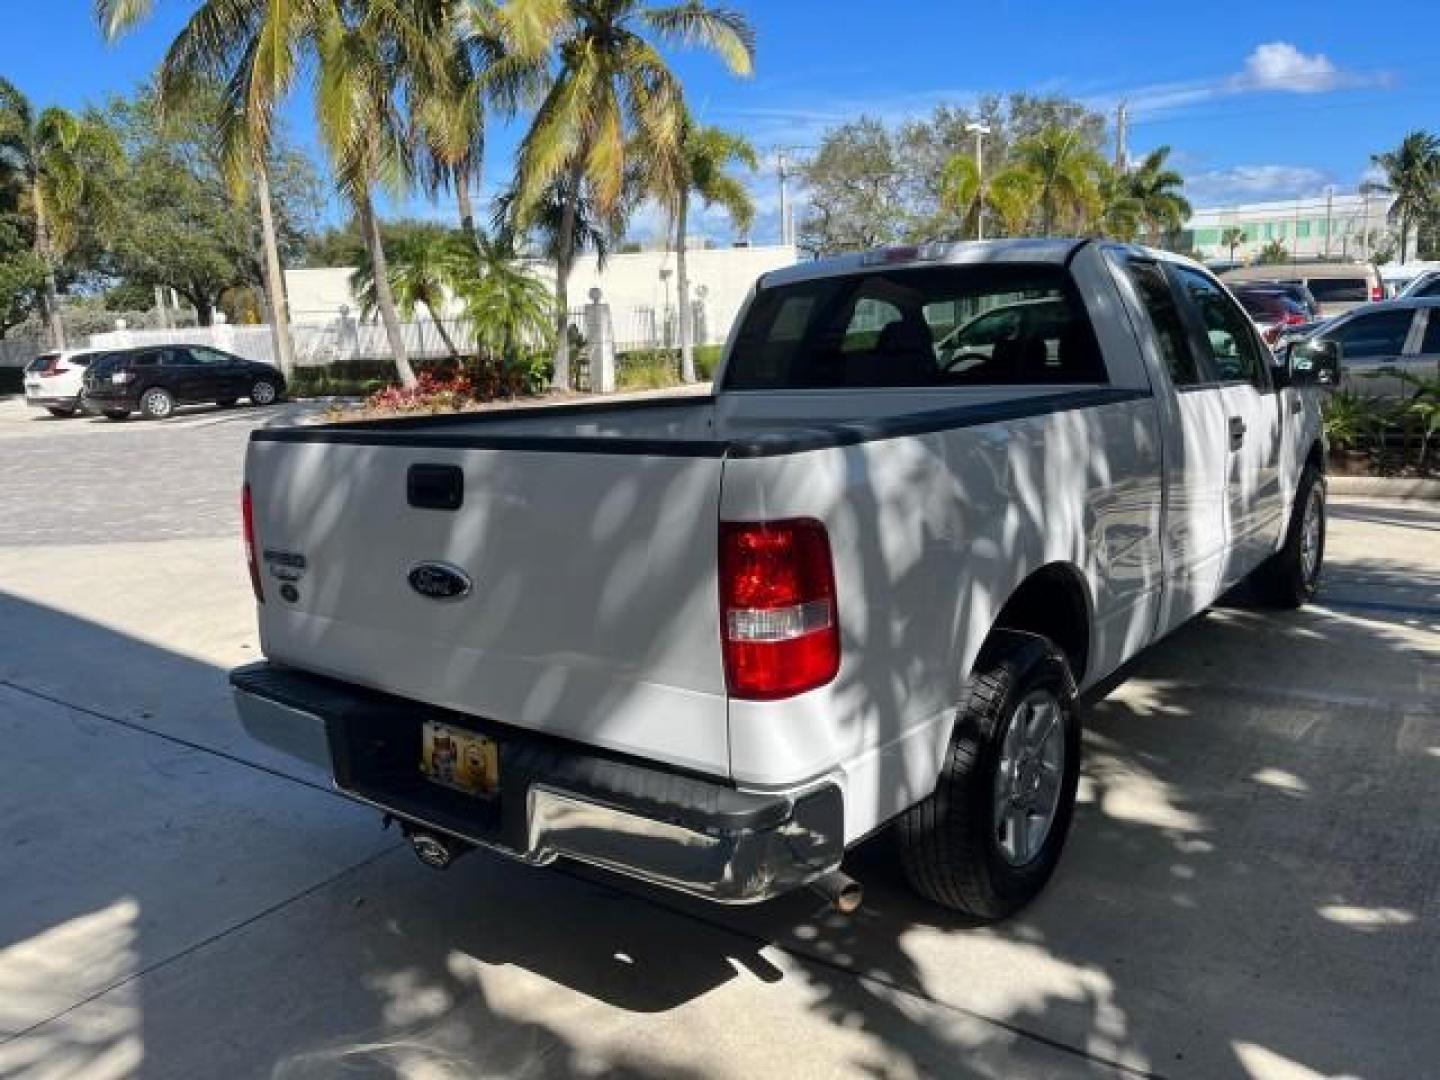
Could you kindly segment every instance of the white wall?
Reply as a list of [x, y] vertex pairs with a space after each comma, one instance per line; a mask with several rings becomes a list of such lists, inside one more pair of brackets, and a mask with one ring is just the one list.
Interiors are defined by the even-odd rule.
[[[568, 304], [573, 313], [586, 305], [589, 289], [598, 287], [609, 304], [616, 338], [621, 345], [637, 339], [641, 328], [658, 326], [667, 309], [672, 313], [678, 308], [674, 275], [675, 256], [672, 252], [649, 251], [609, 256], [602, 273], [593, 254], [581, 257], [573, 268], [568, 291]], [[747, 294], [760, 274], [795, 263], [797, 253], [792, 245], [776, 245], [744, 248], [692, 249], [687, 252], [692, 298], [699, 298], [702, 286], [705, 290], [705, 342], [722, 343]], [[359, 309], [349, 285], [349, 268], [292, 269], [286, 273], [293, 321], [298, 324], [333, 322], [343, 304], [355, 315]], [[535, 274], [553, 286], [554, 272], [552, 264], [533, 262]], [[446, 319], [459, 315], [458, 306], [452, 303], [443, 314]]]

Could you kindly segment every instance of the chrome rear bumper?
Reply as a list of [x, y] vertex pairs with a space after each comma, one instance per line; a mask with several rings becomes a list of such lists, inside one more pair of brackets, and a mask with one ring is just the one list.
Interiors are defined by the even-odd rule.
[[[844, 854], [841, 789], [828, 781], [794, 793], [746, 792], [716, 781], [637, 762], [303, 673], [257, 663], [230, 673], [242, 725], [256, 740], [328, 770], [340, 792], [409, 823], [538, 865], [565, 857], [722, 903], [755, 903], [802, 886], [838, 867]], [[500, 789], [495, 800], [472, 799], [434, 786], [419, 777], [412, 737], [426, 717], [475, 730], [496, 740], [500, 755]]]

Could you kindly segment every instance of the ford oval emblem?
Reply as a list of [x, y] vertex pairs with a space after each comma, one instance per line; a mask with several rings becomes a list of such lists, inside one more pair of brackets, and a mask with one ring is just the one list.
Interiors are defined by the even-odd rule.
[[471, 578], [462, 570], [449, 564], [431, 561], [418, 564], [409, 571], [407, 579], [411, 588], [417, 593], [429, 599], [446, 601], [462, 599], [470, 593], [472, 586]]

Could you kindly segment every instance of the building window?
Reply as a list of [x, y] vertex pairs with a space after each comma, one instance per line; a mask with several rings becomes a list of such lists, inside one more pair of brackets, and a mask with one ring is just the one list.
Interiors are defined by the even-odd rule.
[[1198, 245], [1210, 245], [1219, 244], [1221, 239], [1221, 230], [1218, 228], [1201, 228], [1194, 231], [1194, 235], [1193, 242]]
[[1299, 240], [1310, 237], [1311, 223], [1307, 218], [1296, 222], [1296, 235]]

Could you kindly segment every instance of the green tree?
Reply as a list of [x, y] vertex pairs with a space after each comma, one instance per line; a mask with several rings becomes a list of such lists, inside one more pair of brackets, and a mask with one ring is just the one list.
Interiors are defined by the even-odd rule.
[[413, 156], [409, 129], [398, 103], [433, 83], [446, 60], [444, 8], [426, 0], [395, 0], [357, 5], [332, 0], [322, 5], [313, 30], [317, 60], [316, 117], [339, 190], [355, 211], [374, 273], [374, 299], [402, 386], [414, 387], [416, 379], [403, 338], [374, 199], [377, 186], [401, 195], [413, 178]]
[[96, 213], [106, 199], [108, 168], [118, 157], [118, 147], [107, 129], [66, 110], [52, 106], [37, 113], [25, 95], [9, 81], [0, 77], [0, 176], [7, 176], [19, 193], [22, 211], [28, 215], [33, 225], [33, 253], [44, 269], [42, 305], [54, 347], [66, 347], [65, 329], [60, 315], [58, 275], [60, 264], [77, 242], [85, 215]]
[[1291, 257], [1290, 253], [1280, 240], [1271, 240], [1263, 246], [1257, 256], [1257, 262], [1265, 265], [1288, 263]]
[[[160, 101], [167, 108], [181, 104], [194, 87], [223, 85], [226, 107], [219, 115], [221, 123], [215, 134], [227, 162], [227, 174], [235, 190], [243, 190], [253, 183], [261, 221], [263, 275], [277, 357], [283, 371], [293, 370], [293, 345], [290, 333], [282, 261], [273, 208], [268, 155], [276, 108], [289, 92], [300, 70], [303, 44], [312, 31], [323, 0], [306, 0], [300, 3], [278, 3], [273, 0], [201, 0], [190, 19], [171, 44], [161, 65], [159, 81]], [[106, 39], [113, 41], [150, 16], [156, 0], [93, 0], [94, 14]]]
[[690, 200], [697, 197], [704, 207], [718, 206], [724, 209], [737, 231], [743, 234], [748, 231], [755, 215], [754, 201], [743, 181], [728, 171], [732, 165], [742, 165], [752, 171], [758, 167], [758, 158], [752, 145], [743, 137], [714, 126], [700, 125], [687, 116], [681, 142], [679, 168], [665, 171], [676, 177], [679, 187], [677, 192], [661, 194], [670, 211], [674, 232], [682, 378], [685, 383], [696, 382], [688, 268], [687, 237]]
[[1136, 238], [1144, 215], [1142, 199], [1136, 193], [1133, 175], [1098, 159], [1092, 180], [1093, 200], [1089, 208], [1091, 229], [1099, 235], [1128, 242]]
[[[115, 273], [146, 289], [159, 285], [175, 289], [193, 305], [201, 325], [209, 325], [222, 298], [234, 288], [255, 289], [260, 296], [265, 283], [263, 246], [253, 188], [237, 198], [226, 176], [223, 155], [214, 138], [224, 104], [219, 88], [195, 87], [182, 102], [164, 111], [153, 88], [145, 88], [136, 98], [113, 100], [105, 114], [125, 149], [127, 167], [118, 175], [111, 191], [117, 207], [105, 236]], [[318, 179], [307, 158], [290, 147], [279, 132], [272, 135], [268, 166], [278, 200], [275, 229], [283, 253], [298, 256], [319, 204]]]
[[33, 249], [33, 241], [23, 233], [20, 216], [16, 213], [0, 210], [0, 340], [4, 339], [12, 328], [26, 321], [40, 304], [45, 282], [45, 266]]
[[815, 257], [835, 252], [863, 250], [894, 242], [904, 235], [907, 223], [903, 176], [894, 140], [879, 119], [863, 117], [826, 133], [817, 154], [801, 169], [807, 192], [808, 207], [800, 223], [798, 243], [802, 250]]
[[1082, 130], [1051, 124], [1017, 142], [1014, 151], [1014, 162], [1035, 176], [1039, 186], [1040, 233], [1049, 237], [1059, 225], [1081, 221], [1096, 198], [1094, 178], [1103, 161], [1086, 139]]
[[1220, 240], [1222, 245], [1228, 248], [1230, 261], [1234, 261], [1237, 247], [1246, 241], [1246, 232], [1244, 228], [1239, 226], [1230, 226], [1222, 229]]
[[517, 259], [509, 235], [503, 233], [495, 239], [480, 238], [478, 270], [461, 289], [460, 298], [464, 306], [465, 318], [480, 350], [499, 361], [503, 368], [514, 363], [522, 351], [538, 351], [549, 347], [553, 324], [553, 299], [547, 286]]
[[1192, 212], [1192, 207], [1183, 195], [1184, 177], [1167, 163], [1172, 149], [1168, 146], [1161, 146], [1150, 152], [1127, 175], [1130, 192], [1137, 205], [1137, 214], [1144, 236], [1150, 243], [1159, 245], [1179, 232]]
[[[453, 233], [436, 225], [412, 231], [386, 245], [390, 284], [398, 311], [407, 320], [414, 320], [417, 310], [423, 307], [430, 316], [451, 357], [458, 358], [460, 354], [442, 319], [447, 297], [464, 291], [474, 280], [476, 249], [466, 233]], [[367, 250], [351, 277], [351, 284], [365, 318], [373, 315], [377, 307], [375, 270]]]
[[1372, 156], [1373, 162], [1385, 172], [1384, 189], [1394, 195], [1394, 201], [1389, 212], [1390, 220], [1399, 226], [1399, 262], [1407, 262], [1411, 230], [1440, 212], [1440, 137], [1424, 130], [1416, 130], [1407, 134], [1396, 149]]
[[[613, 215], [625, 192], [627, 148], [637, 141], [655, 155], [651, 168], [659, 170], [678, 162], [684, 115], [683, 90], [658, 48], [658, 43], [705, 46], [718, 54], [735, 74], [748, 75], [753, 71], [754, 37], [748, 21], [736, 11], [706, 7], [700, 0], [669, 6], [650, 6], [638, 0], [511, 0], [498, 14], [519, 58], [553, 57], [553, 80], [519, 148], [516, 166], [517, 209], [522, 222], [553, 190], [562, 193], [566, 209], [560, 221], [555, 296], [556, 318], [554, 386], [566, 387], [569, 381], [568, 288], [575, 223], [580, 202], [588, 197], [602, 219]], [[659, 189], [678, 190], [676, 180], [651, 176]]]

